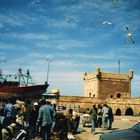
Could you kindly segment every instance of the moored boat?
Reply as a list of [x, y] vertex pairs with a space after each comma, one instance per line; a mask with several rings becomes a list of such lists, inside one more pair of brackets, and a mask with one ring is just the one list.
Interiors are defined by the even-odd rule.
[[37, 83], [36, 85], [32, 78], [30, 74], [29, 69], [26, 74], [23, 74], [21, 69], [19, 69], [17, 74], [11, 75], [3, 75], [1, 70], [0, 75], [0, 98], [8, 98], [12, 97], [25, 98], [31, 98], [33, 99], [41, 97], [42, 94], [46, 92], [46, 90], [49, 85], [46, 81], [44, 84], [37, 85]]

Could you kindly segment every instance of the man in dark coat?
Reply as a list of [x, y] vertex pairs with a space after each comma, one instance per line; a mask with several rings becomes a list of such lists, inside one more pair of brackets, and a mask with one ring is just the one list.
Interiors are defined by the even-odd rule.
[[96, 105], [92, 105], [94, 106], [90, 109], [89, 113], [91, 117], [91, 121], [92, 125], [91, 132], [94, 136], [95, 132], [95, 128], [97, 119], [97, 110]]
[[108, 107], [108, 130], [111, 130], [112, 128], [112, 123], [114, 120], [113, 111], [112, 113], [112, 109], [109, 105]]
[[34, 140], [35, 139], [36, 133], [36, 127], [38, 115], [39, 109], [38, 108], [38, 104], [36, 101], [33, 105], [33, 107], [31, 112], [31, 116], [29, 121], [29, 125], [31, 130], [31, 136]]

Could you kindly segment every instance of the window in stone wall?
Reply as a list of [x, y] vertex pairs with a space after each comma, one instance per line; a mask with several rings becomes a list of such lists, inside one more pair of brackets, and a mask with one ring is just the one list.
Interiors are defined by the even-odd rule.
[[91, 97], [91, 91], [89, 94], [89, 97]]
[[113, 98], [113, 95], [110, 95], [110, 98]]
[[119, 93], [118, 92], [116, 98], [121, 98], [121, 94]]

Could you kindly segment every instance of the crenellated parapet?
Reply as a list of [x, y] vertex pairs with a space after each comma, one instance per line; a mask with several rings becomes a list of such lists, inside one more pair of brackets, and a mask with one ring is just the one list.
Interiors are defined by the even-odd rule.
[[93, 73], [84, 73], [84, 80], [87, 80], [96, 78], [100, 78], [101, 76], [100, 68], [98, 67], [96, 67], [96, 71]]

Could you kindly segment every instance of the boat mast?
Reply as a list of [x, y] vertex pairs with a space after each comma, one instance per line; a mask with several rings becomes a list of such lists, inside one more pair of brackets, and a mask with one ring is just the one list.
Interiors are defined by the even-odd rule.
[[28, 85], [30, 73], [28, 68], [27, 73], [27, 85]]
[[50, 62], [54, 62], [51, 60], [47, 60], [49, 59], [45, 60], [48, 62], [48, 66], [47, 73], [47, 82], [48, 84], [49, 72]]
[[18, 80], [20, 84], [21, 82], [21, 69], [18, 69], [18, 76], [19, 80]]
[[[22, 73], [22, 69], [18, 69], [18, 73], [19, 81], [20, 85], [23, 85], [28, 86], [24, 78], [24, 75]], [[22, 84], [21, 81], [21, 77], [22, 79]]]

